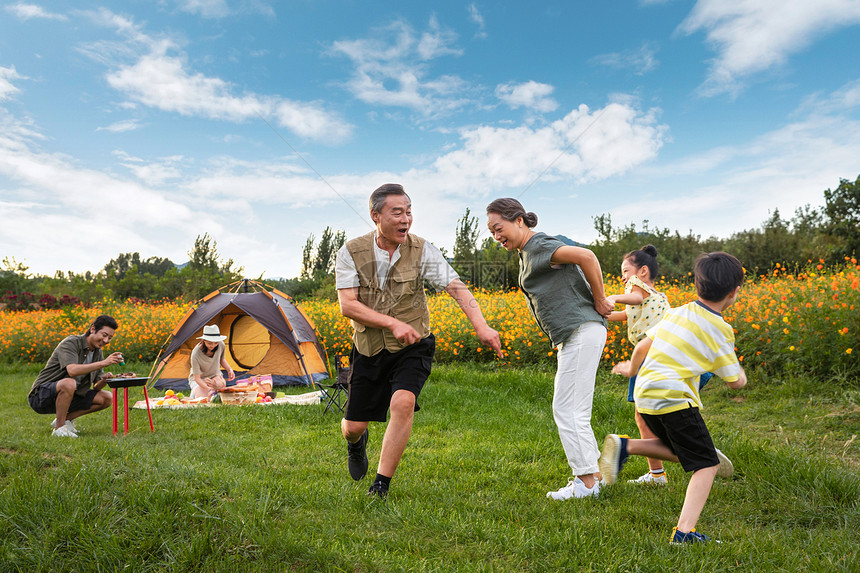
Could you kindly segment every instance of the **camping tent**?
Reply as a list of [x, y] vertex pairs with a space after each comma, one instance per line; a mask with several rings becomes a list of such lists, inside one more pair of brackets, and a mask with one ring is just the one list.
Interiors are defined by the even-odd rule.
[[218, 325], [221, 333], [227, 335], [225, 357], [236, 373], [237, 379], [259, 374], [272, 374], [274, 386], [297, 385], [302, 384], [314, 386], [315, 382], [329, 377], [326, 353], [309, 318], [286, 294], [257, 282], [244, 279], [211, 293], [196, 303], [176, 325], [157, 359], [153, 376], [155, 389], [187, 389], [191, 354], [205, 325]]

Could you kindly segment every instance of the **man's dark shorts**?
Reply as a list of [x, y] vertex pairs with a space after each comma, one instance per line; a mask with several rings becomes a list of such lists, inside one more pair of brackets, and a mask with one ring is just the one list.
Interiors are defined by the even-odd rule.
[[678, 458], [684, 470], [690, 472], [718, 465], [719, 461], [710, 435], [701, 416], [698, 408], [692, 407], [662, 415], [641, 414], [646, 424], [652, 431]]
[[435, 352], [435, 336], [431, 333], [428, 337], [393, 354], [384, 350], [372, 357], [363, 356], [353, 349], [350, 357], [352, 366], [345, 417], [349, 421], [386, 421], [391, 398], [396, 390], [406, 390], [411, 392], [416, 396], [415, 411], [420, 409], [417, 399], [431, 371], [432, 360]]
[[[32, 409], [39, 414], [47, 414], [56, 413], [56, 401], [58, 393], [56, 389], [57, 381], [49, 384], [44, 384], [28, 396], [28, 401]], [[95, 397], [99, 392], [98, 390], [90, 389], [85, 396], [74, 394], [68, 410], [69, 413], [82, 410], [87, 410], [91, 407]]]

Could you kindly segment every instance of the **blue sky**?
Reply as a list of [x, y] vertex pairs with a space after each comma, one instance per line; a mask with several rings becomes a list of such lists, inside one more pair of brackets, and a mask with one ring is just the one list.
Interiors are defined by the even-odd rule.
[[591, 217], [608, 212], [617, 226], [648, 220], [651, 226], [720, 237], [759, 225], [776, 208], [787, 218], [801, 205], [823, 205], [823, 190], [860, 175], [860, 5], [857, 0], [769, 0], [486, 2], [429, 2], [214, 0], [0, 2], [0, 256], [13, 257], [36, 273], [96, 271], [121, 252], [132, 252], [184, 262], [197, 234], [210, 233], [221, 255], [243, 265], [248, 276], [296, 277], [305, 239], [331, 225], [353, 237], [370, 230], [367, 195], [383, 182], [402, 182], [413, 199], [413, 231], [450, 250], [457, 221], [468, 207], [484, 223], [485, 204], [496, 197], [514, 196], [539, 216], [538, 229], [588, 242], [596, 237]]

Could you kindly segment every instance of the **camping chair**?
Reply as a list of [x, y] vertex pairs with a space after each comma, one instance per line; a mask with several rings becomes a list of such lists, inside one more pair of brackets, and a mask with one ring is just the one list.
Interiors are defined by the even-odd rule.
[[348, 384], [350, 379], [351, 371], [350, 357], [347, 355], [335, 355], [336, 374], [334, 383], [330, 385], [317, 383], [323, 390], [322, 400], [326, 405], [324, 414], [335, 407], [343, 413], [347, 397]]

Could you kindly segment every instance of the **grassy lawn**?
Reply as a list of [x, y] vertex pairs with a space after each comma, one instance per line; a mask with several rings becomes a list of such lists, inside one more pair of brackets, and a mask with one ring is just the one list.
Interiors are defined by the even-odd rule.
[[[533, 571], [858, 571], [860, 508], [860, 391], [855, 380], [828, 380], [825, 385], [796, 377], [762, 379], [754, 375], [746, 389], [732, 392], [716, 379], [704, 390], [705, 415], [716, 444], [734, 461], [736, 472], [732, 479], [716, 481], [698, 529], [724, 542], [704, 547], [672, 547], [667, 542], [683, 500], [688, 477], [677, 465], [668, 465], [669, 487], [644, 489], [624, 482], [646, 471], [644, 459], [632, 459], [615, 486], [604, 488], [598, 500], [551, 501], [544, 494], [565, 484], [569, 473], [551, 414], [552, 371], [467, 365], [437, 366], [422, 395], [413, 434], [386, 504], [365, 497], [378, 457], [383, 426], [372, 423], [369, 446], [370, 476], [358, 484], [349, 478], [338, 418], [316, 406], [227, 407], [154, 411], [155, 433], [150, 434], [145, 411], [132, 410], [130, 434], [113, 438], [109, 411], [81, 418], [79, 440], [52, 438], [48, 428], [51, 417], [32, 413], [25, 398], [39, 367], [0, 366], [0, 412], [4, 421], [0, 447], [0, 570], [5, 571]], [[608, 432], [637, 434], [624, 381], [601, 373], [596, 394], [593, 423], [600, 444]]]

